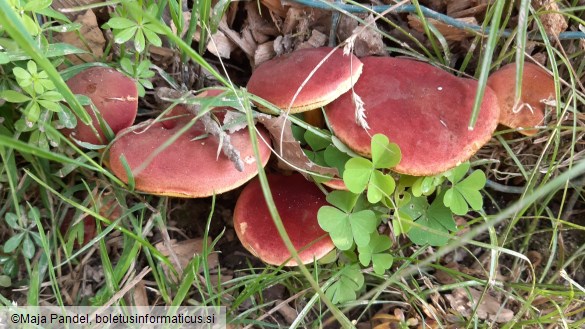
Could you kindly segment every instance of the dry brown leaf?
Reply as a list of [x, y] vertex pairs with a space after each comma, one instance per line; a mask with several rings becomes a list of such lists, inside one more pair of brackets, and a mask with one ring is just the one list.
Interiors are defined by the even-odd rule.
[[281, 0], [261, 0], [261, 3], [274, 13], [281, 17], [285, 17], [289, 8], [288, 6], [283, 6]]
[[211, 40], [208, 43], [207, 50], [216, 56], [228, 59], [230, 58], [232, 52], [237, 48], [235, 44], [221, 31], [217, 31], [216, 33], [211, 36]]
[[[88, 54], [70, 55], [65, 56], [75, 65], [87, 62], [94, 62], [96, 58], [103, 56], [103, 51], [106, 41], [98, 25], [96, 16], [92, 10], [87, 10], [84, 14], [79, 16], [75, 21], [77, 23], [82, 24], [78, 32], [65, 32], [56, 35], [55, 38], [58, 41], [63, 42], [88, 51]], [[81, 39], [78, 35], [78, 33], [83, 37]]]
[[258, 6], [256, 2], [251, 1], [246, 3], [246, 9], [248, 16], [246, 21], [250, 28], [252, 34], [256, 42], [260, 44], [264, 43], [268, 41], [273, 37], [278, 35], [278, 30], [274, 24], [274, 23], [268, 21], [259, 14], [258, 10]]
[[[182, 276], [182, 272], [187, 266], [194, 256], [196, 254], [202, 253], [203, 249], [203, 239], [199, 238], [197, 239], [191, 239], [178, 242], [174, 239], [170, 239], [170, 248], [163, 242], [156, 244], [155, 248], [161, 252], [161, 254], [168, 257], [171, 263], [178, 272], [179, 276]], [[211, 253], [208, 257], [207, 262], [208, 260], [209, 267], [215, 267], [218, 263], [218, 257], [216, 253]], [[170, 272], [166, 265], [162, 264], [164, 270], [170, 277]]]
[[149, 303], [146, 291], [144, 280], [142, 280], [136, 284], [132, 292], [133, 301], [132, 305], [137, 306], [152, 306]]
[[285, 161], [279, 158], [278, 163], [280, 168], [299, 171], [305, 178], [309, 178], [308, 174], [303, 171], [307, 171], [331, 177], [339, 176], [336, 168], [322, 167], [312, 162], [304, 153], [299, 142], [293, 137], [291, 126], [291, 122], [283, 115], [277, 117], [273, 117], [264, 115], [258, 118], [258, 122], [262, 123], [271, 135], [273, 143], [277, 154], [281, 156]]
[[[452, 308], [465, 317], [470, 317], [473, 310], [477, 307], [476, 314], [480, 319], [494, 321], [500, 323], [504, 323], [510, 321], [514, 316], [513, 311], [502, 306], [500, 302], [494, 297], [489, 294], [484, 294], [482, 299], [482, 292], [473, 288], [455, 288], [452, 294], [446, 294], [445, 296]], [[476, 305], [479, 300], [480, 302], [479, 306]]]
[[[433, 19], [428, 18], [427, 21], [435, 26], [440, 33], [444, 36], [446, 40], [451, 41], [461, 41], [469, 37], [473, 36], [473, 34], [467, 31], [447, 24]], [[414, 15], [408, 15], [408, 22], [411, 27], [416, 30], [420, 32], [425, 32], [421, 22], [419, 18]], [[473, 17], [463, 17], [461, 18], [457, 18], [458, 21], [469, 24], [477, 25], [477, 20]]]
[[257, 46], [255, 41], [254, 41], [249, 28], [245, 28], [241, 35], [229, 27], [226, 22], [222, 19], [219, 25], [219, 30], [222, 32], [243, 51], [249, 58], [253, 58]]
[[547, 12], [539, 15], [539, 17], [543, 25], [547, 35], [553, 35], [558, 37], [560, 33], [566, 31], [568, 27], [568, 24], [564, 16], [560, 13], [560, 9], [556, 1], [557, 0], [532, 0], [532, 6], [537, 10], [541, 10]]

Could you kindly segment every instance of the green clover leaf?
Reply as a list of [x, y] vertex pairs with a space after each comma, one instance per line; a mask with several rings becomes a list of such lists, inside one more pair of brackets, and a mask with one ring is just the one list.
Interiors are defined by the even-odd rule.
[[450, 208], [456, 215], [466, 215], [470, 207], [474, 210], [480, 210], [483, 206], [483, 200], [480, 191], [486, 184], [486, 176], [482, 171], [476, 170], [463, 180], [463, 178], [468, 171], [470, 166], [468, 162], [455, 168], [445, 175], [452, 184], [452, 187], [447, 190], [444, 196], [444, 205]]
[[328, 202], [337, 207], [327, 206], [321, 207], [317, 216], [318, 222], [322, 229], [329, 233], [334, 244], [341, 250], [347, 250], [351, 248], [354, 241], [359, 246], [367, 245], [369, 242], [370, 234], [375, 231], [379, 221], [374, 212], [370, 210], [364, 210], [353, 212], [352, 211], [357, 201], [357, 195], [346, 191], [334, 191], [327, 196]]
[[411, 241], [419, 245], [428, 244], [434, 246], [440, 246], [444, 245], [449, 241], [449, 237], [442, 234], [434, 234], [437, 233], [447, 233], [458, 230], [451, 212], [443, 203], [444, 192], [436, 197], [432, 204], [429, 205], [426, 197], [412, 197], [409, 203], [398, 209], [403, 214], [405, 214], [422, 227], [412, 226], [407, 234]]
[[364, 266], [369, 266], [370, 262], [373, 262], [374, 273], [381, 275], [388, 269], [390, 268], [393, 262], [393, 258], [391, 254], [387, 252], [391, 245], [391, 241], [389, 237], [384, 235], [380, 235], [375, 231], [370, 238], [369, 244], [363, 247], [358, 247], [360, 263]]
[[325, 294], [334, 304], [337, 304], [356, 300], [356, 292], [363, 287], [365, 280], [360, 268], [358, 264], [352, 264], [354, 265], [347, 266], [341, 269], [338, 280], [326, 289]]
[[359, 194], [368, 188], [367, 196], [369, 203], [376, 203], [382, 200], [386, 196], [391, 194], [395, 188], [395, 181], [391, 176], [383, 173], [378, 169], [383, 169], [392, 167], [399, 163], [401, 156], [400, 151], [397, 145], [389, 142], [387, 137], [380, 134], [375, 134], [371, 141], [372, 153], [372, 161], [359, 157], [352, 158], [346, 162], [343, 177], [344, 182], [349, 191]]

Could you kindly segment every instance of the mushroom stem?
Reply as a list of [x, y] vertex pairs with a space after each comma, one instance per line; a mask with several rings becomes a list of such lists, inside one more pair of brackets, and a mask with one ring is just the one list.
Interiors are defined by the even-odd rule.
[[[244, 170], [244, 164], [240, 156], [240, 152], [233, 146], [230, 140], [230, 137], [215, 120], [213, 120], [209, 112], [201, 115], [200, 119], [204, 126], [205, 131], [211, 135], [219, 139], [222, 150], [224, 154], [229, 160], [233, 162], [236, 169], [241, 172]], [[187, 99], [188, 97], [192, 96], [190, 92], [183, 94], [182, 92], [165, 87], [161, 87], [156, 89], [156, 97], [161, 100], [167, 102], [173, 102], [177, 99]], [[200, 106], [196, 104], [192, 104], [182, 103], [185, 108], [193, 115], [198, 116], [200, 111]]]
[[320, 108], [316, 108], [318, 109], [311, 110], [304, 112], [303, 113], [303, 118], [305, 122], [315, 127], [320, 128], [324, 128], [325, 126], [325, 122], [323, 114]]

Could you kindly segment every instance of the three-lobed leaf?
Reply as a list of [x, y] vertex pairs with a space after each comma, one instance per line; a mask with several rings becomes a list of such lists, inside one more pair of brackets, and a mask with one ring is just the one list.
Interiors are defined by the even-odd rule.
[[480, 191], [486, 184], [486, 176], [482, 171], [476, 170], [463, 180], [463, 178], [469, 169], [469, 163], [467, 162], [450, 171], [450, 172], [445, 175], [452, 184], [452, 187], [447, 190], [444, 196], [444, 205], [450, 208], [456, 215], [464, 215], [469, 211], [469, 207], [474, 210], [480, 210], [483, 206], [483, 200]]
[[369, 266], [370, 262], [373, 263], [374, 273], [381, 275], [392, 266], [393, 258], [391, 254], [387, 252], [391, 245], [391, 241], [389, 237], [384, 235], [380, 235], [377, 233], [373, 233], [371, 237], [368, 245], [362, 247], [358, 247], [360, 263], [364, 266]]
[[356, 300], [356, 292], [363, 287], [365, 280], [360, 268], [358, 264], [352, 264], [341, 269], [338, 280], [333, 283], [325, 292], [326, 296], [335, 304], [347, 302]]
[[436, 197], [430, 206], [426, 197], [415, 197], [411, 198], [410, 202], [399, 209], [402, 214], [405, 214], [413, 220], [417, 225], [413, 225], [407, 233], [408, 237], [416, 244], [421, 245], [428, 244], [434, 246], [441, 246], [446, 244], [450, 240], [449, 231], [457, 231], [457, 228], [450, 209], [443, 204], [443, 193]]

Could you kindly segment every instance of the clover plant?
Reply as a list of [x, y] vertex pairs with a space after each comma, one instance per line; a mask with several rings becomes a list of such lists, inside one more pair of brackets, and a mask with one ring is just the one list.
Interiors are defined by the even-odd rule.
[[324, 206], [318, 211], [318, 222], [322, 229], [328, 232], [334, 244], [344, 255], [339, 261], [346, 264], [336, 282], [328, 288], [327, 293], [336, 303], [346, 302], [354, 298], [362, 277], [357, 274], [360, 264], [364, 267], [372, 267], [374, 274], [383, 275], [392, 267], [394, 259], [392, 252], [392, 240], [386, 230], [378, 231], [382, 224], [392, 225], [392, 231], [395, 236], [406, 236], [412, 243], [420, 245], [442, 246], [448, 243], [453, 233], [458, 230], [453, 215], [466, 215], [470, 210], [481, 211], [483, 204], [480, 191], [486, 183], [485, 174], [478, 170], [470, 172], [470, 163], [466, 162], [457, 167], [438, 175], [426, 177], [416, 177], [394, 173], [389, 170], [401, 161], [401, 153], [399, 147], [382, 134], [373, 135], [371, 142], [371, 160], [353, 154], [312, 132], [306, 131], [303, 136], [303, 141], [311, 148], [305, 153], [315, 162], [337, 167], [348, 191], [331, 191], [326, 198], [330, 205]]

